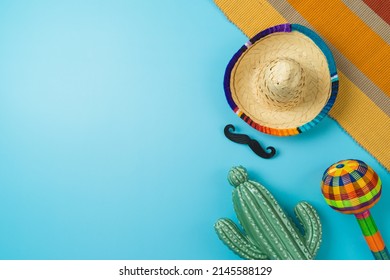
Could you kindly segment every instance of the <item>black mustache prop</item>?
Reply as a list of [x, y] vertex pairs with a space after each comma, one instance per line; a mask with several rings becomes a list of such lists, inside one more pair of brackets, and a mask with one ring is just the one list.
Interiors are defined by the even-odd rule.
[[[249, 136], [245, 134], [241, 134], [233, 133], [229, 130], [235, 131], [235, 127], [233, 125], [229, 124], [225, 126], [224, 131], [225, 136], [230, 140], [236, 143], [242, 144], [246, 144], [251, 148], [254, 153], [263, 158], [268, 159], [272, 158], [275, 155], [276, 151], [274, 147], [270, 146], [266, 148], [266, 150], [255, 140], [250, 138]], [[269, 152], [265, 151], [269, 149]]]

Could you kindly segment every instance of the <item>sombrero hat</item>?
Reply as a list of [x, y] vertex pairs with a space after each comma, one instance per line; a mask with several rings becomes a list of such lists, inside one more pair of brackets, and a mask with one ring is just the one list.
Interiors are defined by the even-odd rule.
[[224, 87], [227, 100], [230, 106], [237, 115], [253, 127], [264, 133], [281, 136], [295, 135], [306, 131], [317, 124], [328, 112], [335, 102], [338, 89], [338, 78], [336, 66], [331, 52], [323, 40], [313, 31], [299, 24], [283, 24], [266, 29], [255, 36], [239, 49], [230, 61], [226, 69], [224, 80]]

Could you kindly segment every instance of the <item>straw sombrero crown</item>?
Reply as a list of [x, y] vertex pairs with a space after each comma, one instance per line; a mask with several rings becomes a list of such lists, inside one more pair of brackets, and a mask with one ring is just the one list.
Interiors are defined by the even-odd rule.
[[266, 29], [259, 33], [238, 50], [229, 63], [226, 69], [224, 83], [226, 98], [233, 111], [251, 126], [264, 133], [281, 136], [293, 135], [301, 133], [316, 125], [328, 112], [333, 105], [337, 94], [338, 86], [338, 78], [336, 66], [331, 52], [322, 39], [313, 31], [299, 24], [283, 24]]

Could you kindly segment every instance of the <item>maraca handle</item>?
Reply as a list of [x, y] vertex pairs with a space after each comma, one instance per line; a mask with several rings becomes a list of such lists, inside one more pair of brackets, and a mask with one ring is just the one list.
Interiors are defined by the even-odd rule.
[[381, 235], [369, 210], [367, 210], [361, 213], [355, 215], [358, 221], [360, 227], [367, 243], [373, 255], [376, 260], [390, 260], [390, 255], [388, 251]]

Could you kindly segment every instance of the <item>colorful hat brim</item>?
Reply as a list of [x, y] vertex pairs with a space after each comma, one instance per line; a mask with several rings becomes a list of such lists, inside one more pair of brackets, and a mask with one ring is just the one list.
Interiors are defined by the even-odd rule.
[[[228, 64], [225, 72], [224, 81], [224, 88], [227, 101], [232, 110], [242, 119], [251, 126], [261, 132], [268, 134], [279, 136], [287, 136], [299, 134], [310, 129], [319, 123], [328, 113], [334, 104], [338, 92], [339, 82], [336, 65], [332, 53], [324, 41], [313, 31], [308, 28], [298, 24], [290, 24], [288, 23], [275, 26], [262, 31], [253, 37], [236, 52]], [[294, 31], [299, 32], [310, 38], [323, 53], [327, 61], [331, 86], [331, 90], [329, 98], [320, 112], [310, 121], [300, 126], [288, 128], [277, 128], [263, 125], [255, 121], [244, 112], [240, 108], [233, 99], [231, 85], [232, 72], [236, 64], [244, 53], [256, 42], [265, 37], [273, 33], [282, 32], [292, 32]]]

